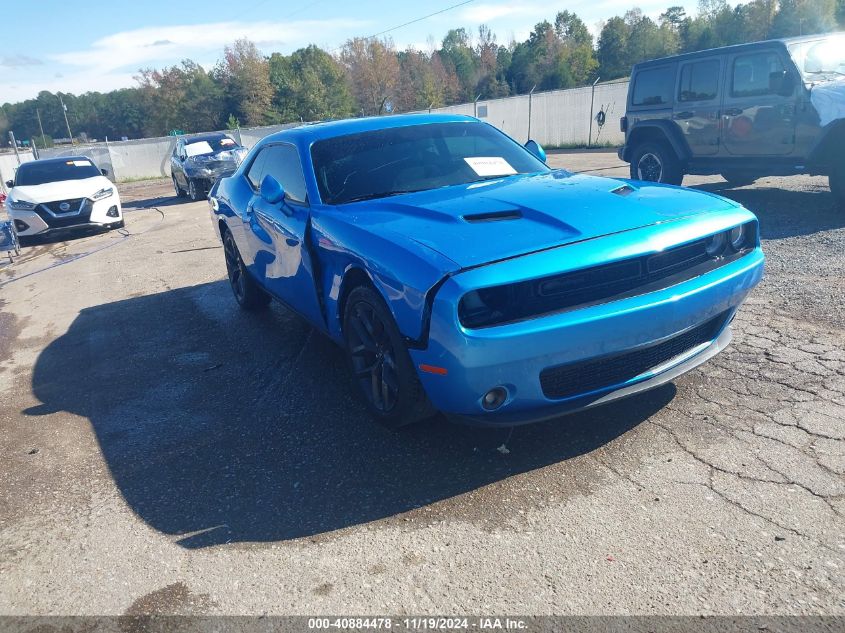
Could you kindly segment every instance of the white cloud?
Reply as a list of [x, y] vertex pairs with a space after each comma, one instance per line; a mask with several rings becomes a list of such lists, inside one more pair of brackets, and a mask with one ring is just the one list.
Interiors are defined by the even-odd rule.
[[327, 37], [339, 36], [352, 30], [366, 27], [370, 23], [360, 20], [333, 19], [329, 20], [307, 20], [292, 22], [230, 22], [145, 28], [116, 33], [93, 42], [89, 49], [52, 55], [51, 59], [60, 64], [88, 68], [102, 73], [129, 68], [136, 71], [141, 66], [172, 62], [211, 50], [222, 51], [223, 46], [241, 38], [248, 38], [262, 47], [293, 49]]

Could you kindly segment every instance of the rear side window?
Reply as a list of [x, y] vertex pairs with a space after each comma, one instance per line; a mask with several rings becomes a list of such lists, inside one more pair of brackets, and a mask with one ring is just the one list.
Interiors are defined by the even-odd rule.
[[708, 101], [716, 99], [718, 92], [720, 65], [719, 60], [707, 60], [684, 65], [681, 70], [678, 96], [679, 102]]
[[776, 94], [779, 83], [782, 79], [784, 67], [777, 52], [771, 51], [739, 56], [734, 59], [732, 73], [731, 96], [736, 97], [755, 97]]
[[670, 104], [673, 90], [675, 75], [673, 67], [663, 67], [655, 69], [645, 70], [636, 75], [633, 91], [632, 106], [648, 106]]
[[266, 153], [266, 161], [264, 165], [264, 174], [270, 174], [281, 184], [285, 191], [287, 198], [295, 202], [304, 203], [307, 196], [305, 183], [298, 151], [293, 145], [281, 144], [267, 147], [262, 153]]

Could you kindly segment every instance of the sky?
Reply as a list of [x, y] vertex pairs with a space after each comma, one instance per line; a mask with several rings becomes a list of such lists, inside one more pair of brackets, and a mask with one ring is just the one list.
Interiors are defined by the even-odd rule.
[[[434, 0], [402, 3], [394, 0], [205, 0], [197, 3], [184, 0], [146, 0], [130, 3], [100, 0], [76, 1], [39, 0], [11, 3], [3, 8], [3, 34], [0, 38], [0, 103], [15, 102], [36, 96], [40, 90], [80, 93], [136, 86], [134, 77], [141, 68], [163, 68], [189, 57], [209, 70], [222, 56], [223, 47], [239, 38], [248, 37], [267, 55], [274, 52], [288, 53], [312, 43], [335, 53], [345, 40], [358, 36], [366, 37], [457, 4], [460, 0]], [[596, 35], [602, 21], [636, 6], [655, 18], [671, 4], [681, 4], [693, 15], [698, 2], [670, 0], [603, 0], [568, 2], [553, 0], [473, 0], [467, 4], [389, 33], [398, 47], [412, 46], [426, 51], [451, 28], [464, 27], [475, 33], [479, 25], [486, 24], [497, 34], [499, 43], [525, 39], [535, 24], [544, 19], [552, 21], [559, 10], [575, 11]]]

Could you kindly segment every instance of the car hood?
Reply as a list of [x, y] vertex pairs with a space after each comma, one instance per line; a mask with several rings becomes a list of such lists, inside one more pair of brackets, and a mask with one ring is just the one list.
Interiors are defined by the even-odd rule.
[[12, 189], [11, 196], [15, 199], [29, 202], [40, 203], [89, 197], [101, 189], [110, 187], [115, 188], [112, 182], [103, 176], [95, 176], [87, 179], [61, 181], [29, 186], [17, 186]]
[[351, 221], [375, 231], [401, 233], [449, 258], [463, 269], [576, 242], [703, 213], [738, 208], [738, 204], [709, 193], [677, 187], [555, 171], [547, 174], [516, 176], [502, 180], [471, 184], [346, 205]]

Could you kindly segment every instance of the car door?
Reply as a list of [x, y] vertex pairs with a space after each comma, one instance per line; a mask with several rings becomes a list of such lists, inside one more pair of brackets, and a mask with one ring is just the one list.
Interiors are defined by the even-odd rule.
[[723, 136], [726, 155], [743, 156], [773, 156], [789, 154], [793, 149], [794, 144], [796, 113], [796, 87], [779, 52], [775, 49], [732, 54], [729, 58], [722, 114]]
[[266, 289], [316, 325], [323, 321], [317, 297], [313, 263], [307, 245], [307, 234], [310, 215], [305, 182], [298, 150], [292, 144], [281, 143], [268, 146], [262, 150], [261, 180], [272, 175], [285, 189], [285, 198], [274, 205], [260, 196], [260, 181], [249, 210], [251, 239], [255, 245], [254, 264], [259, 277]]
[[171, 167], [178, 184], [183, 187], [187, 187], [183, 164], [185, 156], [184, 141], [180, 139], [177, 142], [171, 161]]
[[723, 70], [723, 60], [718, 56], [708, 58], [698, 59], [680, 64], [678, 82], [673, 118], [683, 132], [694, 157], [714, 155], [719, 150], [721, 123], [720, 116], [721, 107], [719, 89]]

